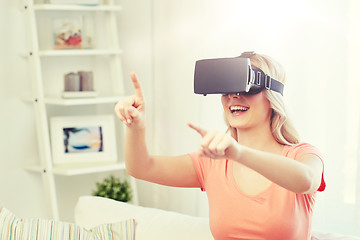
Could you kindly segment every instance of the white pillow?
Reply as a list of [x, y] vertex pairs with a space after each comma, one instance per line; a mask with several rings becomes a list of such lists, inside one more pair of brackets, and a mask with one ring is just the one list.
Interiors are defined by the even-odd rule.
[[136, 224], [135, 231], [136, 240], [165, 240], [169, 239], [174, 240], [206, 240], [213, 239], [209, 227], [208, 218], [194, 217], [178, 213], [151, 208], [142, 207], [101, 197], [87, 196], [82, 196], [79, 199], [75, 208], [75, 223], [85, 228], [90, 229], [96, 226], [104, 223], [122, 221], [130, 218], [135, 220]]
[[5, 208], [2, 208], [0, 212], [0, 239], [7, 240], [71, 240], [75, 239], [80, 240], [134, 240], [134, 233], [135, 221], [131, 219], [115, 223], [102, 224], [88, 230], [77, 225], [70, 223], [52, 220], [51, 219], [21, 218], [16, 217], [12, 212]]

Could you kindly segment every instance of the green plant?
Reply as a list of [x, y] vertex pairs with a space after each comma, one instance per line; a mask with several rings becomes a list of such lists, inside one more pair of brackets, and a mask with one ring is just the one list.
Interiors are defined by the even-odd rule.
[[97, 182], [96, 185], [96, 190], [93, 191], [93, 196], [98, 196], [113, 199], [119, 201], [126, 202], [131, 201], [133, 195], [132, 194], [131, 186], [127, 180], [122, 181], [118, 178], [113, 177], [115, 176], [110, 175], [110, 176], [106, 178], [101, 182]]

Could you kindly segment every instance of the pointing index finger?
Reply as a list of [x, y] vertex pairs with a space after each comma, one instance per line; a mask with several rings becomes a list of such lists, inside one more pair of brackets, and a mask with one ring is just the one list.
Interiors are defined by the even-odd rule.
[[205, 130], [200, 127], [196, 126], [193, 124], [189, 122], [188, 125], [188, 126], [198, 132], [202, 137], [206, 134], [206, 130]]
[[143, 95], [141, 86], [139, 82], [135, 73], [133, 72], [130, 73], [130, 74], [133, 84], [135, 91], [135, 95], [138, 97], [143, 98]]

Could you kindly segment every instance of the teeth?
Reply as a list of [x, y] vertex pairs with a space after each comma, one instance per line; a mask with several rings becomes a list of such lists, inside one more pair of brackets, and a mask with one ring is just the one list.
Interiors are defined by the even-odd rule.
[[248, 107], [240, 106], [231, 106], [230, 109], [232, 111], [244, 111], [248, 110]]

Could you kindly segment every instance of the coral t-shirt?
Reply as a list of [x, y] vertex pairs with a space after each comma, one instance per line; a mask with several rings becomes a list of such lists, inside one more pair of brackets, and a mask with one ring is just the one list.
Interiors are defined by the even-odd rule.
[[[206, 191], [209, 203], [209, 214], [211, 231], [215, 239], [231, 240], [236, 239], [277, 240], [281, 239], [292, 240], [310, 240], [313, 210], [315, 202], [316, 193], [308, 194], [297, 194], [277, 185], [273, 183], [263, 191], [256, 195], [248, 195], [240, 190], [235, 181], [232, 171], [232, 161], [227, 159], [217, 160], [206, 158], [201, 158], [195, 153], [190, 153], [203, 191]], [[291, 146], [285, 145], [281, 155], [296, 160], [305, 154], [313, 154], [321, 158], [319, 151], [313, 146], [306, 143]], [[318, 191], [323, 191], [326, 186], [323, 178]]]

